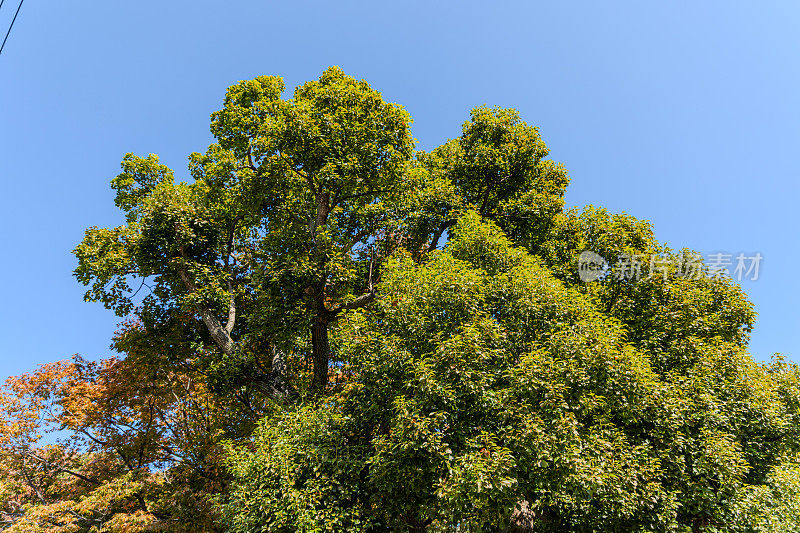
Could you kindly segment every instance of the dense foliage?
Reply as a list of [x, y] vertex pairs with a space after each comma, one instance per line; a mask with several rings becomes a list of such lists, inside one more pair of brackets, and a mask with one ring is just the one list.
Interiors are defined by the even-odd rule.
[[[280, 78], [262, 77], [232, 86], [211, 124], [217, 143], [190, 158], [193, 181], [177, 181], [155, 156], [126, 156], [112, 186], [127, 223], [117, 228], [90, 228], [76, 251], [78, 280], [88, 286], [87, 300], [101, 302], [127, 319], [114, 341], [119, 357], [95, 363], [76, 357], [9, 380], [0, 399], [0, 512], [7, 531], [276, 531], [594, 531], [755, 532], [800, 531], [800, 369], [780, 358], [760, 365], [746, 353], [755, 313], [739, 286], [724, 277], [682, 275], [680, 252], [657, 241], [648, 222], [594, 208], [564, 210], [567, 170], [552, 161], [538, 131], [509, 109], [475, 108], [459, 136], [430, 152], [414, 151], [406, 112], [366, 84], [332, 68], [285, 99]], [[660, 258], [662, 274], [632, 279], [612, 275], [586, 284], [578, 277], [578, 256], [590, 249], [612, 262], [626, 254]]]

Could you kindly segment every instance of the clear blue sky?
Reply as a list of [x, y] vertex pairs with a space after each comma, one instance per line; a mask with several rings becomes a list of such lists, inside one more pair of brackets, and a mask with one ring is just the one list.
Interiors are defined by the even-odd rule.
[[[156, 153], [184, 177], [189, 152], [203, 151], [209, 142], [208, 115], [220, 106], [227, 85], [262, 74], [282, 75], [290, 87], [318, 76], [327, 65], [340, 65], [350, 74], [367, 79], [390, 100], [405, 105], [415, 119], [414, 133], [421, 148], [431, 148], [458, 134], [470, 108], [480, 104], [515, 107], [540, 130], [554, 157], [571, 171], [568, 205], [595, 204], [654, 221], [658, 237], [674, 247], [688, 246], [700, 251], [761, 252], [764, 257], [760, 280], [743, 284], [760, 314], [751, 345], [754, 356], [762, 360], [779, 351], [800, 362], [799, 283], [800, 250], [794, 237], [800, 224], [800, 89], [800, 5], [794, 2], [495, 2], [254, 2], [232, 1], [47, 2], [26, 0], [0, 61], [0, 304], [0, 379], [77, 352], [91, 358], [105, 356], [117, 319], [100, 305], [82, 302], [82, 289], [70, 274], [76, 264], [70, 252], [87, 226], [120, 224], [108, 184], [125, 152]], [[0, 28], [4, 34], [18, 1], [7, 0], [0, 13]]]

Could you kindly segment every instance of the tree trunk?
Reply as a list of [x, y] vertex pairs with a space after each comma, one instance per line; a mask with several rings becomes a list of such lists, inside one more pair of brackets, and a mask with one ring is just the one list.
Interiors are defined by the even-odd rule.
[[286, 375], [286, 360], [283, 352], [273, 345], [271, 349], [273, 354], [271, 368], [269, 373], [265, 373], [258, 370], [249, 378], [254, 387], [260, 390], [270, 398], [279, 402], [285, 402], [293, 400], [298, 397], [298, 393], [287, 380]]
[[328, 366], [330, 355], [330, 350], [328, 330], [328, 322], [326, 318], [321, 316], [317, 316], [313, 318], [312, 329], [312, 344], [313, 374], [312, 390], [322, 394], [328, 382]]

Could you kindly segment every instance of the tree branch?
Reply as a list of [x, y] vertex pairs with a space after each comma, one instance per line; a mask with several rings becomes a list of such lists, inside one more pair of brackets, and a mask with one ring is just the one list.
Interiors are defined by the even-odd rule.
[[229, 307], [228, 318], [224, 330], [228, 335], [230, 337], [235, 324], [237, 307], [236, 309], [235, 297], [232, 285], [230, 279], [226, 280], [229, 292], [230, 292], [230, 302]]
[[294, 167], [281, 152], [278, 155], [280, 159], [284, 161], [291, 170], [300, 177], [306, 180], [310, 190], [315, 196], [318, 194], [313, 182], [310, 176], [305, 172], [301, 172]]
[[96, 485], [100, 485], [102, 483], [100, 481], [95, 479], [71, 470], [61, 466], [35, 454], [29, 451], [26, 451], [25, 454], [30, 457], [42, 463], [50, 466], [60, 471], [68, 474], [88, 482]]
[[[226, 355], [233, 355], [235, 344], [231, 337], [229, 332], [222, 326], [219, 320], [211, 310], [207, 306], [197, 303], [195, 308], [206, 326], [210, 334], [217, 345]], [[178, 273], [186, 288], [191, 292], [196, 292], [197, 288], [194, 282], [189, 275], [184, 264], [178, 267]], [[187, 259], [184, 247], [180, 245], [179, 250], [183, 259]]]
[[328, 312], [334, 316], [345, 310], [351, 310], [363, 307], [373, 301], [375, 297], [375, 292], [372, 290], [364, 294], [349, 302], [339, 305], [330, 311]]
[[285, 380], [286, 365], [285, 354], [274, 345], [271, 347], [273, 354], [270, 373], [265, 373], [261, 372], [251, 377], [250, 381], [254, 387], [266, 394], [269, 397], [277, 401], [285, 401], [293, 399], [298, 396], [297, 391]]
[[311, 220], [309, 228], [312, 240], [316, 238], [316, 232], [319, 227], [325, 224], [331, 209], [329, 193], [325, 192], [316, 195], [317, 203], [317, 209], [316, 218]]
[[444, 232], [455, 224], [455, 220], [451, 220], [447, 221], [443, 221], [437, 231], [434, 235], [425, 253], [429, 253], [438, 247], [439, 242]]

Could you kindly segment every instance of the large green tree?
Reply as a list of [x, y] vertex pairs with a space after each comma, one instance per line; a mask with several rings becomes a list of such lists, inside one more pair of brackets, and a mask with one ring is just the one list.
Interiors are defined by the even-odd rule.
[[[349, 314], [335, 334], [350, 379], [325, 404], [309, 405], [263, 420], [251, 447], [231, 446], [229, 462], [236, 480], [226, 512], [231, 531], [315, 531], [333, 524], [334, 531], [503, 531], [510, 527], [524, 531], [797, 531], [798, 411], [800, 372], [780, 361], [759, 366], [744, 351], [745, 334], [754, 318], [740, 289], [733, 284], [705, 278], [689, 282], [673, 270], [663, 277], [640, 281], [641, 287], [618, 288], [613, 281], [588, 287], [559, 281], [543, 259], [512, 243], [497, 226], [473, 212], [460, 217], [445, 248], [422, 263], [401, 252], [385, 270], [376, 306]], [[596, 229], [618, 226], [611, 245], [641, 243], [631, 220], [593, 211], [577, 215]], [[577, 242], [593, 237], [575, 234]]]
[[283, 99], [284, 84], [279, 77], [260, 77], [229, 88], [223, 109], [212, 114], [211, 129], [217, 140], [204, 154], [191, 154], [192, 183], [175, 182], [172, 171], [158, 162], [157, 156], [141, 157], [126, 155], [122, 173], [112, 181], [118, 206], [126, 212], [127, 224], [113, 229], [91, 228], [76, 250], [78, 279], [92, 288], [86, 293], [87, 300], [99, 300], [123, 316], [131, 311], [138, 288], [148, 287], [138, 312], [152, 330], [186, 311], [196, 314], [203, 322], [228, 375], [248, 380], [274, 398], [285, 398], [295, 391], [285, 375], [287, 352], [293, 350], [303, 330], [309, 331], [313, 371], [312, 388], [319, 392], [327, 385], [330, 357], [329, 328], [345, 310], [359, 308], [373, 300], [377, 261], [385, 252], [401, 198], [411, 188], [405, 172], [413, 152], [409, 115], [398, 105], [388, 103], [365, 82], [352, 79], [337, 68], [330, 68], [317, 80], [298, 87], [292, 99]]
[[[800, 458], [800, 370], [780, 359], [759, 365], [746, 352], [755, 312], [739, 286], [729, 280], [681, 272], [686, 250], [673, 250], [657, 240], [649, 222], [595, 208], [563, 209], [568, 172], [552, 159], [538, 131], [511, 109], [476, 107], [457, 137], [428, 152], [414, 150], [408, 113], [363, 82], [333, 67], [286, 98], [280, 77], [262, 77], [232, 85], [210, 125], [217, 142], [190, 157], [191, 179], [180, 180], [154, 156], [126, 156], [112, 186], [126, 222], [117, 228], [90, 228], [76, 250], [78, 279], [88, 287], [86, 297], [136, 320], [114, 342], [123, 355], [106, 366], [61, 365], [58, 380], [46, 372], [12, 381], [4, 396], [0, 443], [7, 442], [8, 483], [0, 483], [0, 497], [20, 486], [28, 492], [3, 504], [20, 528], [56, 517], [65, 531], [90, 531], [93, 523], [119, 524], [120, 532], [164, 528], [234, 531], [521, 531], [762, 532], [799, 530]], [[115, 411], [82, 402], [81, 418], [56, 413], [50, 422], [61, 431], [105, 432], [109, 438], [80, 448], [39, 449], [35, 415], [45, 404], [72, 407], [77, 389], [95, 390], [118, 403]], [[578, 260], [587, 249], [612, 262], [626, 256], [659, 259], [660, 275], [635, 278], [613, 275], [586, 284], [579, 277]], [[113, 458], [79, 491], [60, 481], [102, 458]], [[35, 463], [35, 484], [29, 482], [31, 452], [48, 461]], [[198, 489], [197, 496], [179, 492], [183, 481]], [[129, 434], [116, 428], [120, 419], [138, 429]], [[134, 469], [114, 458], [139, 456]], [[37, 487], [49, 492], [36, 503]], [[108, 490], [120, 496], [106, 503]]]

